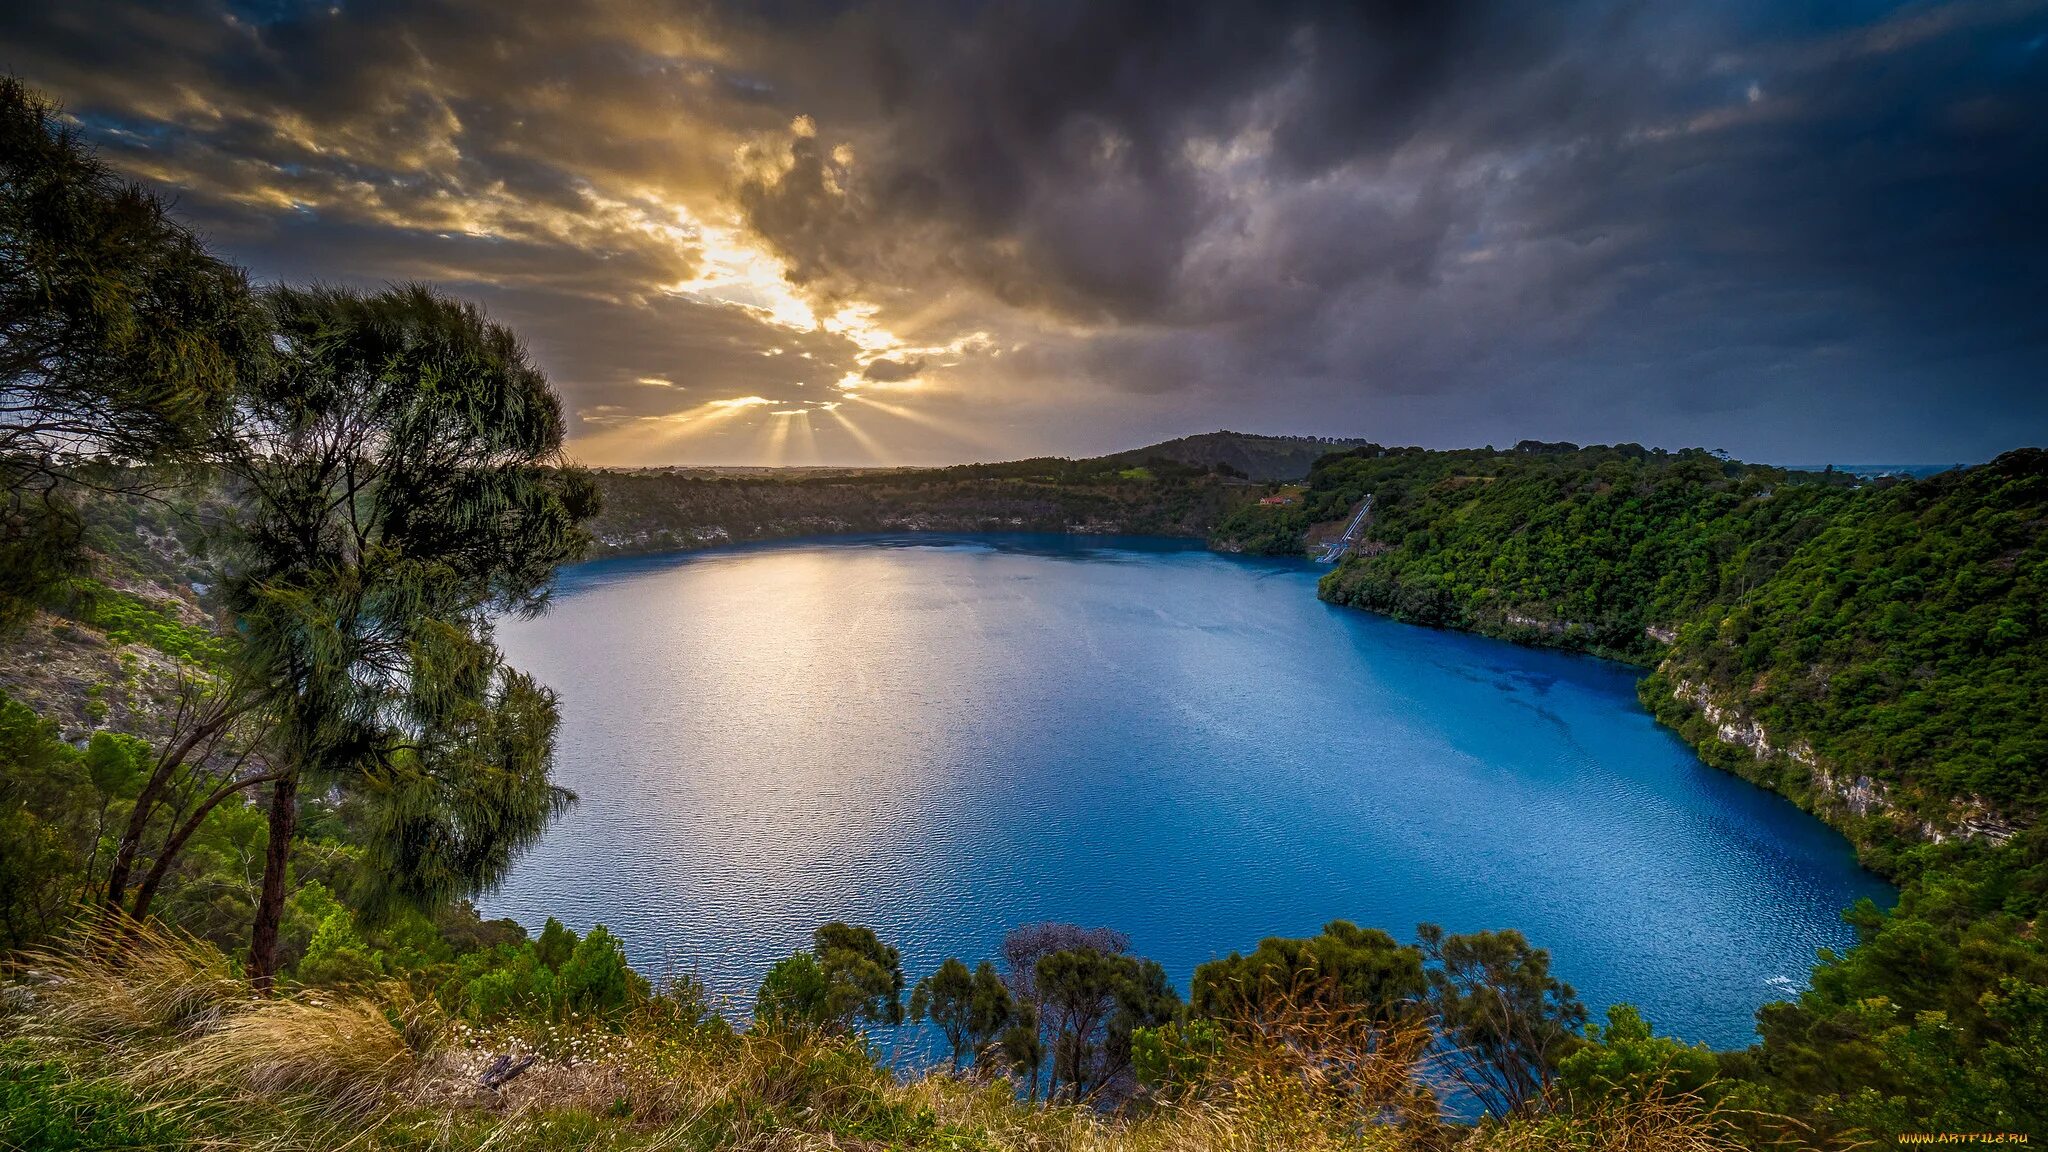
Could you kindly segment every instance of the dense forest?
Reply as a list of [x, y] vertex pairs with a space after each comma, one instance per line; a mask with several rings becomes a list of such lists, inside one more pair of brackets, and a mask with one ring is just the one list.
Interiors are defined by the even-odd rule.
[[[2040, 828], [2043, 455], [2025, 451], [1959, 474], [1891, 484], [1757, 468], [1703, 454], [1543, 445], [1453, 454], [1359, 446], [1322, 457], [1303, 486], [1257, 484], [1226, 459], [1141, 458], [782, 478], [583, 473], [564, 458], [562, 405], [511, 331], [423, 285], [364, 291], [253, 286], [176, 222], [160, 199], [115, 177], [34, 92], [0, 81], [0, 462], [9, 501], [0, 525], [0, 1148], [223, 1148], [1496, 1149], [1844, 1148], [1913, 1131], [2048, 1131], [2048, 959], [2038, 929], [2048, 858]], [[1711, 759], [1815, 806], [1905, 886], [1898, 910], [1850, 909], [1862, 943], [1819, 964], [1810, 991], [1762, 1010], [1758, 1046], [1720, 1054], [1660, 1034], [1627, 1005], [1594, 1022], [1539, 945], [1514, 931], [1392, 933], [1335, 919], [1315, 938], [1247, 941], [1179, 986], [1111, 927], [1020, 925], [991, 957], [956, 957], [919, 974], [869, 928], [833, 922], [767, 973], [750, 1004], [714, 1005], [686, 975], [635, 971], [610, 931], [480, 920], [471, 903], [573, 798], [551, 781], [558, 701], [498, 653], [490, 622], [544, 609], [555, 571], [610, 533], [638, 546], [815, 532], [957, 526], [1214, 533], [1219, 547], [1287, 552], [1329, 534], [1369, 493], [1375, 514], [1324, 595], [1417, 621], [1599, 652], [1645, 665], [1644, 698]], [[890, 1065], [885, 1040], [936, 1049], [912, 1068]]]
[[599, 555], [684, 550], [730, 543], [830, 534], [1001, 531], [1206, 537], [1239, 510], [1270, 494], [1270, 484], [1300, 481], [1321, 456], [1359, 443], [1302, 436], [1268, 436], [1223, 431], [1181, 438], [1093, 459], [1043, 458], [936, 468], [655, 469], [595, 471], [605, 504], [592, 526]]
[[592, 526], [599, 554], [681, 550], [738, 542], [833, 534], [921, 531], [974, 532], [998, 531], [1199, 536], [1263, 492], [1228, 464], [1190, 464], [1167, 455], [1149, 453], [1134, 459], [1042, 459], [941, 468], [795, 471], [662, 469], [596, 472], [605, 506]]

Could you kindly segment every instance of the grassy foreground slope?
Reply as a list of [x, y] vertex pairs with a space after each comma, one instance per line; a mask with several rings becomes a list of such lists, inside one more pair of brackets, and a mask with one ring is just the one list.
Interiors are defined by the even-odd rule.
[[399, 982], [266, 997], [255, 995], [216, 949], [173, 934], [149, 930], [115, 963], [87, 951], [32, 953], [27, 981], [14, 987], [0, 1052], [0, 1147], [46, 1149], [364, 1149], [368, 1150], [835, 1149], [967, 1152], [1528, 1152], [1571, 1149], [1647, 1152], [1733, 1152], [1753, 1118], [1680, 1089], [1589, 1095], [1574, 1112], [1535, 1113], [1471, 1128], [1417, 1113], [1412, 1061], [1427, 1036], [1361, 1030], [1329, 1015], [1269, 1021], [1262, 1030], [1219, 1032], [1203, 1052], [1202, 1069], [1142, 1106], [1109, 1113], [1087, 1104], [1021, 1101], [1013, 1081], [979, 1072], [898, 1077], [858, 1035], [829, 1029], [758, 1026], [740, 1033], [705, 1008], [688, 984], [607, 1004], [588, 999], [572, 1014], [476, 1027]]

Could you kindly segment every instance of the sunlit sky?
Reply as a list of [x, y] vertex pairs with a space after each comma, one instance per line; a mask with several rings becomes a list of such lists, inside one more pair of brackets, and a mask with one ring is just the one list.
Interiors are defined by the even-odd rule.
[[660, 0], [436, 0], [432, 3], [64, 0], [0, 5], [0, 64], [53, 95], [116, 167], [175, 196], [180, 214], [260, 279], [354, 283], [430, 279], [516, 327], [567, 400], [575, 455], [592, 464], [892, 464], [1091, 454], [1219, 427], [1449, 446], [1541, 439], [1705, 446], [1777, 462], [1959, 462], [2048, 437], [2048, 0], [1582, 3], [857, 2], [673, 3]]

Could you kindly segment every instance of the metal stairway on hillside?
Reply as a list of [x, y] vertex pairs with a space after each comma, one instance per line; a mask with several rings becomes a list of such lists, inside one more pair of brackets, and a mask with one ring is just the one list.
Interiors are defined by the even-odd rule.
[[1374, 499], [1372, 494], [1367, 493], [1358, 511], [1352, 518], [1339, 539], [1327, 545], [1317, 557], [1317, 563], [1335, 564], [1356, 545], [1372, 510]]

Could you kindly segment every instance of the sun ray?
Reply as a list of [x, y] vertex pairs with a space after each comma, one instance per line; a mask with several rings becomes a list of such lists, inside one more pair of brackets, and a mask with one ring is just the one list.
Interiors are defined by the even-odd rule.
[[905, 406], [881, 401], [865, 395], [846, 393], [845, 399], [870, 407], [897, 418], [949, 437], [976, 448], [990, 450], [993, 446], [988, 440], [958, 422], [945, 420]]
[[794, 414], [791, 420], [793, 439], [795, 443], [794, 451], [803, 463], [817, 464], [822, 462], [809, 409]]
[[835, 404], [823, 409], [868, 455], [876, 464], [886, 464], [893, 458], [873, 436], [858, 426], [842, 409], [843, 405]]
[[790, 426], [797, 414], [790, 412], [769, 413], [760, 427], [760, 437], [765, 440], [765, 446], [760, 453], [760, 460], [768, 466], [776, 467], [785, 465]]
[[644, 416], [613, 425], [591, 436], [578, 439], [573, 446], [579, 457], [598, 464], [623, 464], [632, 465], [664, 462], [660, 454], [684, 441], [706, 433], [754, 408], [771, 402], [757, 395], [706, 402], [674, 413]]

